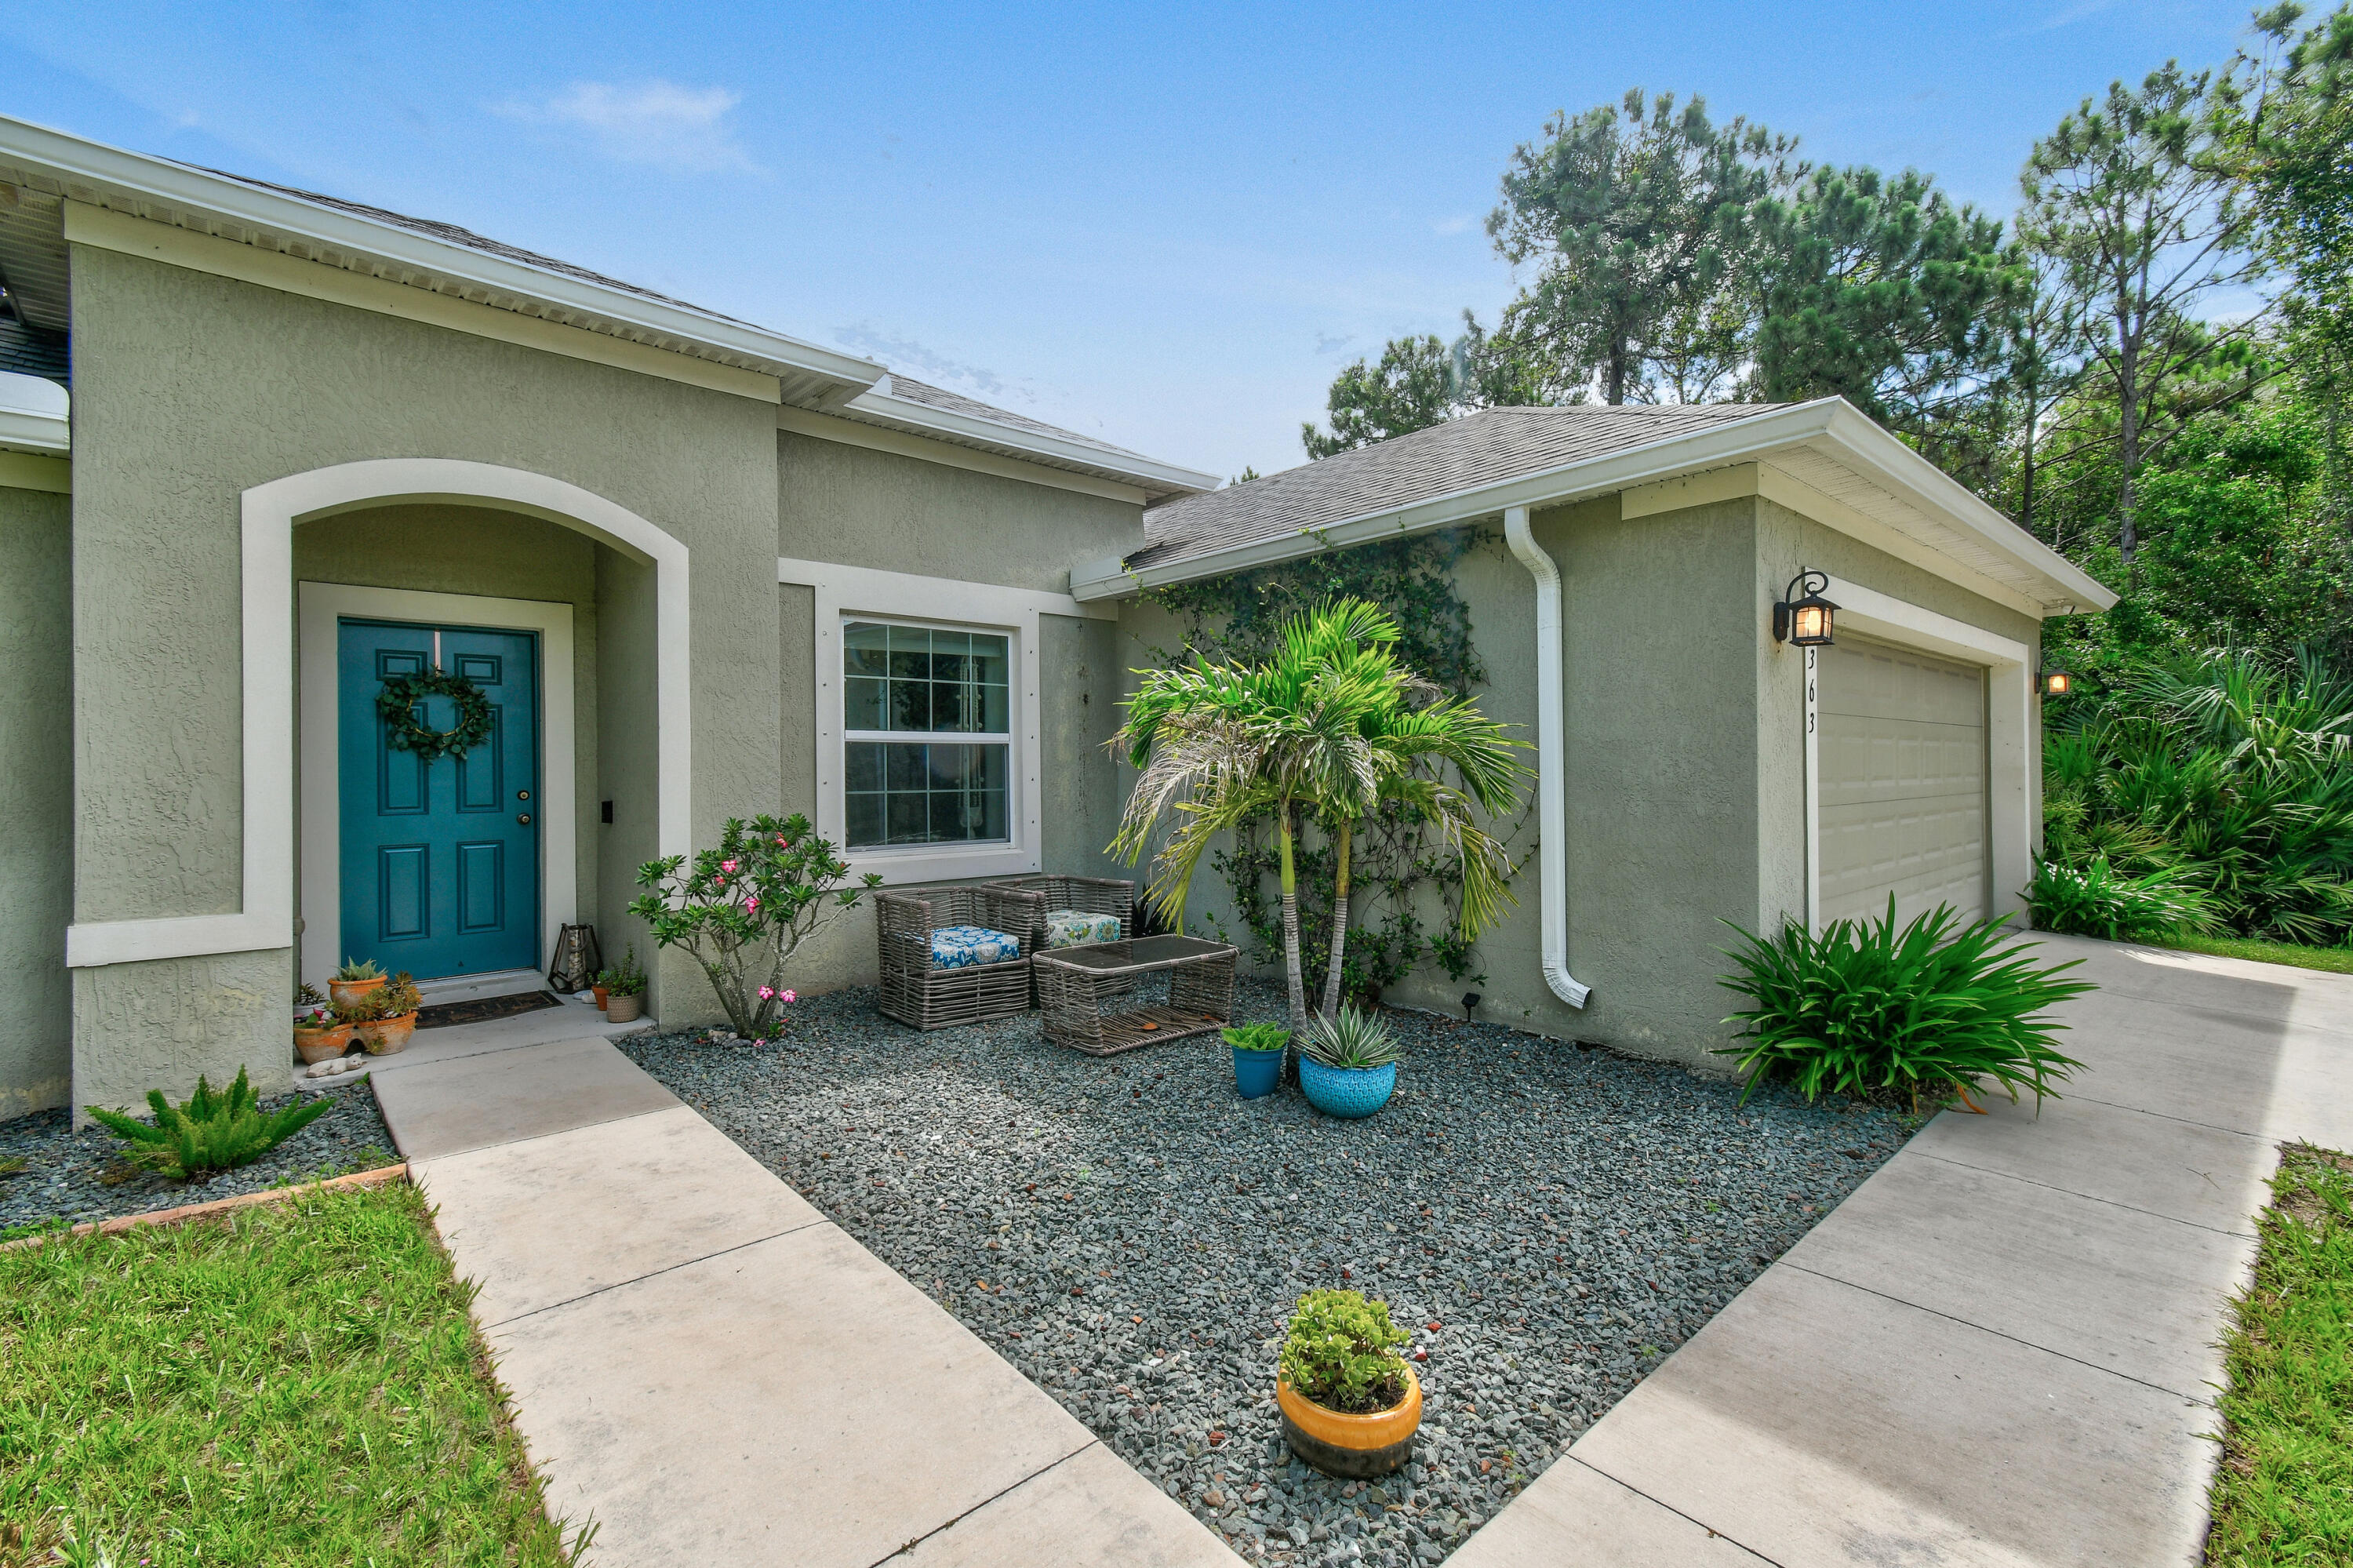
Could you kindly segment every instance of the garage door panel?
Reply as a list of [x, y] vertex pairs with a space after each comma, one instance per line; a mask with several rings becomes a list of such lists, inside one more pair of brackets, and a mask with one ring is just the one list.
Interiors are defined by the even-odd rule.
[[1871, 642], [1844, 641], [1818, 656], [1820, 906], [1822, 921], [1880, 916], [1894, 894], [1899, 921], [1947, 903], [1968, 918], [1981, 918], [1986, 906], [1986, 749], [1983, 671]]

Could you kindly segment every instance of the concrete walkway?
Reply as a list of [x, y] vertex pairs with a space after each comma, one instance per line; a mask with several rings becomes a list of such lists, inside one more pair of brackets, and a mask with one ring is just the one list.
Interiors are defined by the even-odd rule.
[[375, 1088], [394, 1137], [429, 1198], [459, 1273], [480, 1286], [474, 1306], [533, 1461], [546, 1472], [552, 1510], [599, 1526], [588, 1560], [599, 1564], [715, 1563], [861, 1568], [901, 1558], [912, 1568], [1053, 1563], [1214, 1568], [1239, 1562], [1219, 1541], [973, 1335], [600, 1037], [521, 1044], [546, 1012], [500, 1022], [524, 1027], [378, 1075]]
[[2191, 1564], [2201, 1561], [2224, 1305], [2254, 1254], [2252, 1223], [2284, 1139], [2353, 1150], [2353, 978], [2052, 937], [2045, 956], [2080, 959], [2101, 991], [2070, 1004], [2063, 1050], [2086, 1064], [2060, 1102], [1940, 1117], [1620, 1404], [1453, 1557], [1448, 1568], [1532, 1568], [1541, 1565], [1921, 1565]]

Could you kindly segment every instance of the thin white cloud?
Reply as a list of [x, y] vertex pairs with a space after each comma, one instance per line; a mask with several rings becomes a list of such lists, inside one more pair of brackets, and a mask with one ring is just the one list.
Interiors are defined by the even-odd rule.
[[1018, 390], [993, 370], [952, 359], [920, 342], [879, 331], [869, 323], [836, 328], [836, 341], [845, 346], [873, 356], [896, 368], [912, 367], [944, 381], [959, 382], [982, 393], [997, 397]]
[[601, 153], [618, 161], [690, 173], [758, 172], [758, 167], [724, 122], [743, 95], [725, 87], [690, 88], [657, 79], [632, 86], [580, 80], [537, 101], [512, 100], [491, 107], [502, 117], [560, 133], [584, 134]]
[[2115, 8], [2118, 0], [2073, 0], [2041, 18], [2008, 30], [1997, 36], [2005, 38], [2029, 37], [2059, 29]]
[[1471, 215], [1455, 215], [1440, 220], [1432, 224], [1432, 233], [1442, 236], [1451, 236], [1469, 232], [1478, 220]]

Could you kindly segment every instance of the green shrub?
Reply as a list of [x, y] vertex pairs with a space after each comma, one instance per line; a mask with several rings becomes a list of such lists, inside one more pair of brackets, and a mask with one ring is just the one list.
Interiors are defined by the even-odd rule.
[[609, 995], [623, 996], [641, 995], [647, 990], [647, 976], [635, 955], [633, 943], [628, 948], [623, 963], [616, 969], [608, 972], [609, 976], [606, 982]]
[[243, 1067], [226, 1093], [216, 1094], [201, 1075], [195, 1094], [182, 1107], [173, 1107], [160, 1090], [151, 1090], [147, 1097], [155, 1118], [153, 1127], [121, 1112], [96, 1106], [87, 1107], [92, 1118], [132, 1144], [131, 1160], [181, 1180], [234, 1168], [259, 1159], [332, 1107], [324, 1097], [264, 1116]]
[[1392, 1323], [1388, 1305], [1351, 1290], [1314, 1290], [1300, 1298], [1280, 1358], [1281, 1377], [1298, 1393], [1324, 1408], [1349, 1414], [1367, 1414], [1391, 1408], [1406, 1396], [1406, 1366], [1398, 1352], [1409, 1335]]
[[2039, 929], [2124, 941], [2162, 941], [2186, 934], [2208, 932], [2215, 923], [2207, 899], [2179, 868], [2162, 866], [2134, 877], [2116, 871], [2104, 853], [2081, 865], [2072, 865], [2037, 859], [2033, 878], [2024, 891]]
[[1251, 1052], [1272, 1052], [1284, 1050], [1290, 1040], [1290, 1031], [1280, 1023], [1261, 1022], [1227, 1028], [1222, 1031], [1224, 1040], [1235, 1049]]
[[1393, 1031], [1377, 1012], [1345, 1003], [1336, 1014], [1314, 1016], [1299, 1043], [1303, 1053], [1324, 1066], [1335, 1068], [1377, 1068], [1396, 1062], [1399, 1054]]
[[2095, 987], [2056, 978], [2076, 962], [2038, 967], [2003, 941], [2012, 936], [1993, 920], [1964, 926], [1948, 906], [1921, 916], [1897, 929], [1893, 895], [1883, 919], [1835, 921], [1818, 938], [1793, 922], [1770, 942], [1737, 927], [1745, 945], [1727, 953], [1740, 968], [1720, 982], [1756, 1003], [1725, 1021], [1740, 1025], [1741, 1043], [1716, 1053], [1736, 1056], [1751, 1087], [1767, 1079], [1790, 1081], [1810, 1101], [1829, 1091], [1861, 1097], [1887, 1090], [1909, 1095], [1916, 1110], [1922, 1092], [1968, 1094], [1981, 1078], [1990, 1078], [2016, 1100], [2021, 1088], [2056, 1098], [2052, 1085], [2081, 1065], [2060, 1054], [2052, 1044], [2060, 1025], [2044, 1010]]

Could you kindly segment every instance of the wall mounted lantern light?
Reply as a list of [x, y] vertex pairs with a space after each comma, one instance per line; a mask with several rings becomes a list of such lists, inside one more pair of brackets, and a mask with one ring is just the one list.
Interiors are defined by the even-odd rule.
[[2044, 669], [2041, 676], [2042, 693], [2047, 698], [2060, 698], [2071, 695], [2076, 683], [2076, 678], [2073, 672], [2060, 666], [2051, 666]]
[[1832, 645], [1835, 613], [1838, 607], [1821, 595], [1830, 584], [1826, 573], [1806, 568], [1790, 580], [1783, 600], [1774, 606], [1773, 630], [1776, 640], [1803, 648]]

